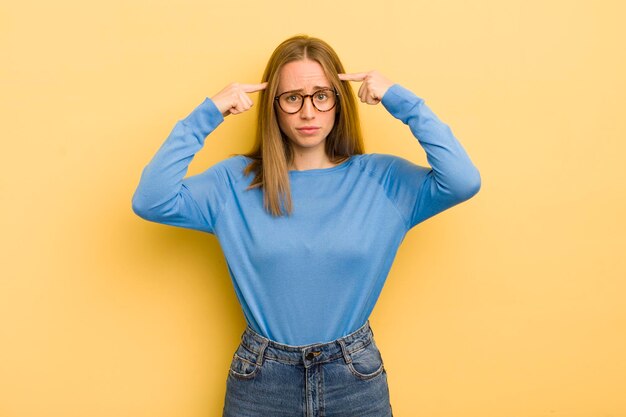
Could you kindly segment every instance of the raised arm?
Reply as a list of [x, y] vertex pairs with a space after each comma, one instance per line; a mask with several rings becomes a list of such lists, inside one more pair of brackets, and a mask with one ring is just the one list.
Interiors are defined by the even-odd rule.
[[[139, 184], [132, 199], [132, 208], [137, 215], [149, 221], [213, 232], [213, 213], [218, 208], [210, 206], [219, 198], [217, 192], [223, 180], [218, 171], [210, 169], [196, 177], [191, 177], [187, 183], [184, 179], [189, 165], [196, 153], [203, 147], [206, 137], [230, 114], [239, 114], [251, 108], [253, 104], [248, 94], [264, 89], [267, 84], [231, 84], [211, 98], [207, 98], [185, 118], [177, 122], [168, 137], [143, 171]], [[195, 193], [191, 184], [202, 184], [202, 190]], [[200, 203], [198, 196], [200, 191], [206, 200]]]
[[392, 115], [406, 124], [424, 149], [431, 168], [424, 168], [405, 161], [399, 162], [394, 169], [396, 186], [390, 188], [396, 195], [397, 200], [406, 210], [408, 228], [436, 214], [470, 198], [478, 192], [481, 186], [481, 176], [460, 143], [455, 137], [449, 127], [441, 121], [422, 100], [410, 91], [389, 81], [376, 71], [366, 73], [350, 74], [340, 74], [341, 80], [362, 82], [358, 95], [364, 103], [375, 104], [381, 102]]

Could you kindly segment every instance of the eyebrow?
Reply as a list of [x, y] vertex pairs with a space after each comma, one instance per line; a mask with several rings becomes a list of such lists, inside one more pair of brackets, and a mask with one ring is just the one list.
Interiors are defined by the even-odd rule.
[[[305, 91], [305, 89], [303, 88], [299, 88], [301, 89], [289, 90], [281, 93], [278, 95], [282, 94], [289, 93], [301, 93]], [[330, 89], [328, 90], [333, 89], [329, 86], [314, 86], [314, 92], [321, 90]]]

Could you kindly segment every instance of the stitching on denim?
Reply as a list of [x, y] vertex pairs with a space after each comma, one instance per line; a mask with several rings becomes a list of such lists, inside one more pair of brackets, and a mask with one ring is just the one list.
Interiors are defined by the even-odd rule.
[[381, 359], [381, 364], [377, 370], [369, 374], [363, 374], [357, 371], [354, 367], [352, 362], [348, 364], [348, 366], [351, 372], [356, 376], [361, 379], [366, 380], [372, 379], [383, 373], [384, 367], [384, 365]]
[[324, 367], [319, 367], [318, 370], [319, 373], [318, 378], [318, 393], [319, 391], [318, 404], [319, 408], [318, 409], [320, 417], [325, 417], [325, 412], [324, 393], [324, 389], [322, 382], [324, 379], [323, 371]]
[[252, 379], [258, 372], [260, 368], [256, 363], [252, 363], [236, 354], [234, 356], [240, 360], [241, 360], [254, 366], [254, 368], [252, 372], [248, 374], [244, 374], [236, 371], [232, 369], [232, 365], [229, 369], [229, 372], [233, 377], [243, 379]]
[[252, 362], [242, 357], [237, 354], [233, 355], [240, 360], [249, 364], [252, 365], [256, 366], [257, 364], [258, 363]]

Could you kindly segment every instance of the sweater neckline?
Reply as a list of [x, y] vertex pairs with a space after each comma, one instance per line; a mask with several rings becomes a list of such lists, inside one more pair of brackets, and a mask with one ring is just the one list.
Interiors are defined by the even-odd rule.
[[347, 159], [341, 163], [332, 167], [326, 168], [321, 168], [302, 170], [289, 170], [289, 175], [294, 176], [318, 175], [323, 174], [330, 173], [344, 169], [350, 165], [354, 159], [354, 154]]

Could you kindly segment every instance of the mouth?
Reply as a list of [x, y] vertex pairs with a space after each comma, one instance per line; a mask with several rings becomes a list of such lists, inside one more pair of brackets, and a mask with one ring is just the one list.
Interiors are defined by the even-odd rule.
[[320, 129], [319, 127], [309, 126], [303, 126], [305, 127], [296, 128], [297, 131], [301, 133], [309, 135], [317, 133]]

